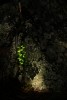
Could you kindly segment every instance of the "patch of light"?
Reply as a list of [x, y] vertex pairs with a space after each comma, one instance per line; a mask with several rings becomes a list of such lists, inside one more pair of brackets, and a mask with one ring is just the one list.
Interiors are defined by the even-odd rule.
[[31, 82], [31, 84], [34, 89], [34, 91], [38, 91], [45, 90], [46, 89], [46, 85], [44, 84], [43, 73], [42, 75], [42, 70], [40, 70], [40, 71], [34, 78]]

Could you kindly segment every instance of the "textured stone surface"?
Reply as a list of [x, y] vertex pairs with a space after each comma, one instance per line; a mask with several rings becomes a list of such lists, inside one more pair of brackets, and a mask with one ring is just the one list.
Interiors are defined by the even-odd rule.
[[[47, 1], [41, 0], [38, 1], [34, 0], [35, 1], [29, 0], [30, 1], [26, 3], [26, 1], [25, 0], [24, 4], [26, 8], [22, 7], [23, 9], [21, 16], [20, 16], [18, 11], [15, 6], [9, 3], [9, 6], [8, 4], [0, 5], [1, 9], [0, 7], [0, 28], [0, 56], [1, 66], [3, 66], [4, 66], [4, 70], [3, 68], [1, 74], [2, 75], [6, 77], [6, 73], [8, 72], [12, 74], [9, 74], [15, 77], [16, 76], [21, 82], [22, 80], [22, 76], [23, 70], [22, 66], [18, 65], [16, 58], [16, 48], [21, 42], [25, 44], [26, 48], [27, 55], [28, 59], [28, 65], [26, 65], [24, 73], [25, 77], [25, 81], [30, 83], [31, 82], [38, 80], [38, 73], [41, 80], [42, 77], [44, 79], [42, 80], [47, 88], [52, 91], [66, 91], [67, 89], [67, 74], [66, 76], [67, 70], [67, 28], [67, 24], [66, 20], [67, 16], [67, 6], [65, 0], [51, 0], [53, 1], [45, 0]], [[5, 53], [3, 52], [9, 52], [8, 55]], [[4, 48], [5, 47], [9, 47], [9, 49]], [[42, 71], [43, 69], [43, 72], [39, 72], [40, 70]], [[41, 83], [39, 83], [39, 86], [41, 86]], [[35, 84], [32, 86], [35, 87]], [[37, 84], [36, 87], [38, 88]], [[1, 55], [4, 54], [4, 56]], [[7, 71], [5, 69], [6, 67]], [[2, 49], [3, 47], [3, 50], [1, 50]], [[11, 57], [8, 57], [9, 56]], [[4, 62], [6, 63], [3, 63]], [[40, 76], [41, 75], [43, 76]]]

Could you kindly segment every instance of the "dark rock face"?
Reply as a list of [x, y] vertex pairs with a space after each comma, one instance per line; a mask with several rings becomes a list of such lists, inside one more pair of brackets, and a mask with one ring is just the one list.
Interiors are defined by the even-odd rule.
[[[66, 92], [67, 90], [67, 79], [66, 75], [67, 71], [67, 25], [66, 19], [67, 17], [67, 6], [65, 0], [50, 0], [52, 1], [46, 0], [47, 1], [41, 0], [33, 0], [35, 1], [30, 0], [27, 2], [23, 0], [21, 3], [21, 6], [24, 2], [24, 4], [22, 7], [22, 11], [21, 16], [13, 3], [5, 3], [9, 1], [7, 0], [4, 1], [4, 5], [0, 5], [0, 47], [0, 80], [2, 80], [3, 84], [7, 82], [5, 81], [9, 79], [12, 75], [13, 79], [9, 80], [5, 86], [4, 84], [3, 88], [7, 90], [6, 85], [13, 92], [19, 91], [20, 87], [22, 87], [21, 85], [19, 86], [18, 78], [22, 81], [22, 66], [18, 65], [17, 61], [16, 60], [16, 48], [21, 42], [25, 44], [26, 46], [26, 50], [28, 58], [28, 61], [29, 63], [27, 67], [29, 68], [25, 68], [25, 76], [28, 80], [29, 82], [30, 78], [33, 79], [39, 73], [39, 69], [42, 68], [44, 69], [43, 80], [44, 83], [49, 91], [56, 92]], [[18, 69], [20, 69], [20, 72], [17, 76]], [[26, 83], [24, 82], [25, 81], [21, 82], [22, 85]], [[15, 84], [17, 84], [16, 87], [15, 86]], [[15, 91], [15, 90], [16, 88], [17, 90]], [[11, 82], [11, 86], [10, 84]], [[15, 79], [16, 78], [18, 79]]]

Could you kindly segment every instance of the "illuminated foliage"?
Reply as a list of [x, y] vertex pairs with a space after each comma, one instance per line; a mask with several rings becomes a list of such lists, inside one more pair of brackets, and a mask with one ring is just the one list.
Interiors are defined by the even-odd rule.
[[33, 67], [32, 64], [30, 62], [26, 53], [26, 49], [24, 45], [21, 45], [17, 47], [17, 59], [20, 65], [22, 65], [23, 69], [23, 72], [22, 73], [24, 77], [28, 77], [29, 79], [29, 76], [32, 80], [36, 75], [36, 74], [40, 73], [39, 72], [37, 67], [35, 63]]
[[25, 48], [22, 44], [21, 46], [18, 46], [17, 49], [17, 55], [18, 57], [17, 58], [21, 66], [22, 65], [25, 63], [26, 57], [26, 53]]

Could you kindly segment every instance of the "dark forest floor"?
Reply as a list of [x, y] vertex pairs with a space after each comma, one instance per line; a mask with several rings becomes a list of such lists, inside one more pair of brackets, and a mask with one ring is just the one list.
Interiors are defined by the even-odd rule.
[[65, 100], [67, 96], [67, 93], [65, 92], [54, 92], [50, 91], [46, 92], [42, 91], [44, 92], [32, 91], [25, 92], [24, 89], [23, 91], [20, 84], [17, 80], [13, 79], [10, 79], [10, 80], [6, 82], [4, 80], [4, 83], [0, 84], [0, 100], [5, 100], [3, 99], [10, 100], [17, 100], [15, 99], [20, 100], [36, 100], [34, 99], [39, 100], [37, 99], [42, 100], [46, 100], [44, 99], [49, 100], [60, 99]]

